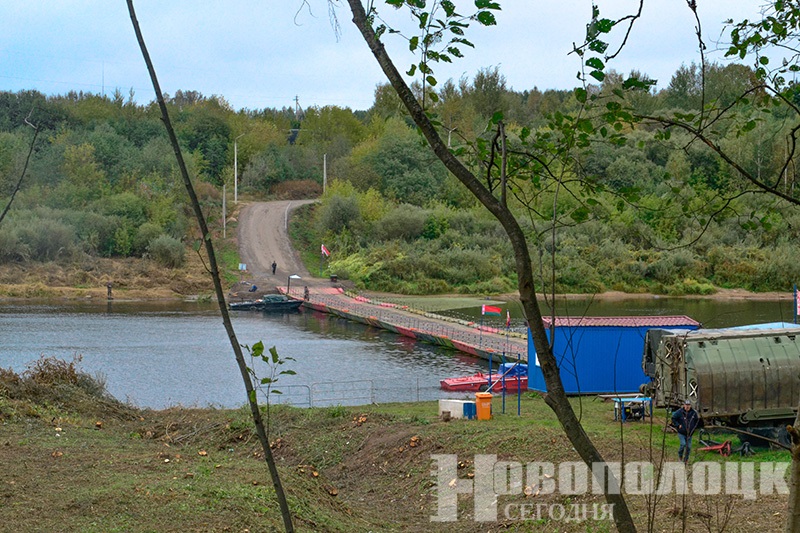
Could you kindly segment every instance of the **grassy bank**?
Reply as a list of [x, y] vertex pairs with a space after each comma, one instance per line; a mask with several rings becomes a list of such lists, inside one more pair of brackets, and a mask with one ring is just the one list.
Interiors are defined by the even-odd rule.
[[[101, 258], [85, 256], [79, 261], [41, 263], [37, 262], [7, 263], [0, 265], [0, 298], [38, 298], [107, 299], [107, 283], [111, 282], [113, 297], [119, 299], [151, 300], [211, 296], [214, 292], [211, 278], [206, 269], [208, 262], [193, 250], [188, 248], [184, 265], [177, 268], [167, 268], [150, 259], [138, 258]], [[215, 242], [215, 248], [224, 286], [233, 286], [237, 281], [239, 257], [235, 240]]]
[[[171, 408], [162, 411], [138, 410], [106, 396], [95, 382], [61, 363], [19, 376], [8, 371], [0, 372], [0, 456], [5, 474], [0, 485], [0, 522], [8, 531], [279, 531], [282, 526], [269, 475], [245, 410]], [[475, 454], [496, 454], [501, 460], [562, 462], [579, 460], [541, 396], [529, 393], [523, 396], [520, 417], [516, 413], [516, 402], [509, 400], [503, 415], [501, 397], [494, 398], [492, 421], [439, 420], [436, 402], [306, 409], [279, 406], [271, 409], [271, 440], [298, 531], [613, 531], [610, 522], [562, 522], [547, 519], [521, 521], [504, 519], [504, 504], [603, 503], [599, 496], [552, 494], [510, 495], [499, 498], [499, 522], [475, 523], [472, 497], [459, 497], [459, 521], [432, 524], [429, 518], [437, 512], [437, 491], [431, 454], [457, 454], [460, 478], [470, 478]], [[689, 531], [752, 531], [767, 523], [782, 524], [786, 496], [771, 496], [749, 501], [738, 496], [666, 496], [656, 501], [656, 531], [680, 530], [685, 515]], [[621, 424], [614, 422], [612, 405], [593, 398], [574, 399], [585, 428], [609, 460], [658, 461], [663, 443], [670, 459], [678, 446], [676, 436], [662, 432], [662, 420]], [[640, 527], [644, 530], [648, 503], [642, 495], [628, 497]], [[726, 461], [788, 460], [788, 454], [763, 451], [753, 459], [731, 458]], [[718, 460], [720, 455], [697, 451], [695, 460]]]

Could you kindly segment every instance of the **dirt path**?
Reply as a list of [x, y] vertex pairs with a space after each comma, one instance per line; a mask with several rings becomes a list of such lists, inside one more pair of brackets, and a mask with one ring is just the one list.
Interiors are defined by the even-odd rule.
[[[238, 233], [241, 261], [246, 264], [249, 277], [253, 283], [262, 288], [284, 286], [289, 276], [295, 274], [305, 278], [311, 277], [292, 247], [288, 236], [287, 225], [291, 211], [314, 200], [258, 202], [244, 207], [239, 218]], [[276, 274], [272, 275], [271, 266], [273, 261], [277, 263]]]

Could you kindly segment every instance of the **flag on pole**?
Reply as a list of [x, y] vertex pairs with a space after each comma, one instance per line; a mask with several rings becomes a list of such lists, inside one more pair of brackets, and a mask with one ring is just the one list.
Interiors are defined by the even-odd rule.
[[510, 311], [507, 310], [506, 324], [506, 328], [510, 328], [511, 319], [510, 316]]
[[796, 283], [793, 288], [794, 288], [794, 302], [795, 306], [794, 321], [796, 325], [798, 322], [798, 317], [800, 317], [800, 300], [798, 297], [798, 289]]
[[499, 316], [501, 316], [502, 308], [487, 305], [483, 305], [482, 308], [482, 315]]
[[321, 246], [321, 252], [325, 257], [329, 257], [330, 256], [330, 252], [329, 251], [323, 243]]

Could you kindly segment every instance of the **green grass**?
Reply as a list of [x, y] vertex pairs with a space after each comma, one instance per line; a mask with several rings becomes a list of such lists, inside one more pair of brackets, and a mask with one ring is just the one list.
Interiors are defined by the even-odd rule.
[[[160, 411], [136, 410], [97, 399], [93, 402], [79, 390], [66, 395], [63, 387], [28, 388], [36, 395], [28, 398], [7, 374], [0, 382], [0, 425], [4, 474], [0, 489], [0, 521], [7, 530], [78, 531], [280, 531], [282, 523], [268, 469], [253, 430], [248, 409], [171, 409]], [[431, 470], [433, 454], [455, 454], [465, 465], [458, 475], [463, 478], [470, 474], [476, 454], [494, 454], [505, 461], [557, 463], [580, 460], [541, 395], [526, 392], [518, 417], [515, 397], [507, 398], [505, 414], [500, 396], [493, 397], [493, 418], [485, 421], [440, 420], [437, 401], [352, 407], [338, 406], [308, 409], [277, 405], [270, 409], [270, 440], [297, 531], [353, 532], [382, 531], [431, 531], [454, 532], [555, 530], [573, 532], [614, 530], [609, 524], [555, 522], [550, 520], [485, 524], [470, 521], [471, 498], [459, 498], [462, 519], [454, 523], [430, 524], [437, 493]], [[584, 428], [607, 461], [659, 461], [662, 455], [667, 461], [675, 457], [679, 441], [673, 433], [664, 433], [663, 418], [623, 423], [613, 421], [613, 404], [586, 397], [571, 400]], [[763, 523], [785, 508], [785, 497], [737, 501], [735, 520], [726, 531], [753, 531], [752, 520]], [[761, 450], [753, 459], [694, 453], [693, 461], [789, 461], [788, 452]], [[675, 530], [675, 516], [669, 510], [684, 504], [672, 497], [663, 497], [657, 515], [657, 530]], [[599, 495], [568, 496], [556, 494], [530, 501], [561, 504], [603, 502]], [[628, 496], [628, 502], [639, 526], [645, 523], [646, 503], [644, 497]], [[709, 513], [699, 508], [690, 518], [687, 531], [707, 530], [702, 522]], [[509, 495], [499, 503], [520, 501], [521, 496]]]
[[231, 285], [235, 284], [239, 279], [239, 266], [241, 259], [238, 250], [233, 242], [229, 241], [219, 241], [215, 243], [215, 251], [217, 255], [220, 268], [224, 283]]

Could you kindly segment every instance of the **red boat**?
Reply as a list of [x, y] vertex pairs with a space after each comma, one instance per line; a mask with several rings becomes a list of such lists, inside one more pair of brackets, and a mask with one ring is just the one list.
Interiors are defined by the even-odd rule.
[[469, 376], [442, 379], [439, 384], [443, 390], [461, 392], [500, 392], [504, 389], [508, 392], [528, 391], [528, 384], [527, 365], [517, 364], [505, 364], [495, 374], [479, 373]]

